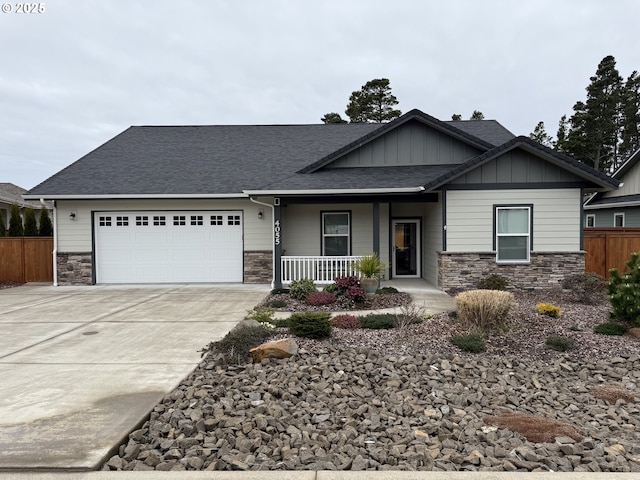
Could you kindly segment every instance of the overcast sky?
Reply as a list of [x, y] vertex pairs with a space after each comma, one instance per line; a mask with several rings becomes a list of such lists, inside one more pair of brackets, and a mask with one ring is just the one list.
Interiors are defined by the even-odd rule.
[[571, 113], [574, 102], [585, 99], [585, 88], [601, 59], [612, 54], [624, 79], [640, 67], [640, 38], [638, 34], [640, 0], [447, 0], [281, 0], [172, 0], [55, 0], [42, 2], [44, 13], [17, 14], [18, 2], [3, 2], [0, 21], [0, 182], [12, 182], [28, 190], [132, 125], [239, 124], [319, 123], [324, 113], [334, 111], [343, 114], [350, 94], [371, 79], [387, 77], [403, 112], [416, 108], [445, 121], [457, 112], [466, 119], [477, 108], [489, 119], [496, 119], [517, 135], [528, 135], [539, 121], [544, 121], [549, 133], [555, 135], [560, 116]]

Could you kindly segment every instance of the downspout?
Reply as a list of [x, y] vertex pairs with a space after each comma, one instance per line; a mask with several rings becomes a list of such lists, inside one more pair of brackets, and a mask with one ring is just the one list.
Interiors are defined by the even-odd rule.
[[[53, 225], [53, 250], [52, 254], [53, 270], [53, 286], [58, 287], [57, 274], [57, 243], [58, 239], [57, 230], [57, 213], [56, 202], [57, 201], [53, 200], [53, 213], [52, 217]], [[41, 198], [40, 201], [44, 208], [46, 208], [45, 200]]]
[[[271, 228], [272, 238], [272, 277], [271, 288], [274, 289], [276, 265], [275, 264], [275, 232], [273, 228]], [[249, 200], [253, 203], [265, 206], [270, 208], [272, 213], [272, 221], [271, 223], [273, 227], [275, 220], [275, 214], [273, 205], [256, 200], [249, 195]]]

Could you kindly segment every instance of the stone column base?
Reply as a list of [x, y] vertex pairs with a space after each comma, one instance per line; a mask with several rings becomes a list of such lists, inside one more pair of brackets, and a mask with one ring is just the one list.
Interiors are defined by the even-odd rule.
[[269, 284], [272, 282], [273, 270], [273, 255], [272, 251], [269, 250], [265, 251], [244, 251], [244, 265], [243, 282], [249, 284]]
[[92, 252], [83, 252], [77, 253], [57, 253], [57, 277], [58, 285], [93, 285], [93, 277]]

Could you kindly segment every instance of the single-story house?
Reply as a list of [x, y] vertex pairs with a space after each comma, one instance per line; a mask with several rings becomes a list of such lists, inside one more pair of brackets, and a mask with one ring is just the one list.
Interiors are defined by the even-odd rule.
[[[43, 204], [39, 201], [27, 200], [23, 199], [23, 196], [28, 190], [9, 182], [0, 182], [0, 216], [4, 221], [7, 230], [9, 226], [11, 208], [14, 204], [19, 207], [22, 219], [24, 216], [24, 210], [27, 208], [33, 208], [36, 212], [43, 208]], [[51, 208], [51, 204], [45, 203], [44, 208]], [[39, 219], [37, 215], [35, 219]]]
[[375, 251], [389, 265], [386, 278], [422, 278], [446, 291], [475, 287], [478, 280], [492, 272], [506, 276], [514, 286], [541, 288], [556, 285], [565, 275], [584, 272], [582, 199], [586, 193], [614, 190], [619, 182], [583, 164], [524, 137], [516, 137], [496, 121], [441, 121], [415, 109], [386, 124], [259, 125], [227, 126], [132, 126], [31, 190], [24, 198], [55, 200], [55, 284], [230, 282], [286, 284], [294, 279], [312, 278], [319, 283], [330, 283], [336, 275], [349, 273], [355, 258]]
[[640, 227], [640, 148], [613, 174], [613, 178], [620, 182], [620, 188], [616, 190], [594, 192], [585, 202], [585, 227]]

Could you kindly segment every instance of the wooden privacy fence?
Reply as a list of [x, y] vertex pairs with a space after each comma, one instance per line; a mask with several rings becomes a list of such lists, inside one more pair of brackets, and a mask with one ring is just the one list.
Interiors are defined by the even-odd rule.
[[622, 272], [626, 270], [626, 264], [632, 252], [640, 252], [640, 228], [585, 228], [584, 232], [585, 268], [586, 272], [594, 272], [608, 279], [610, 269], [615, 268]]
[[53, 249], [53, 237], [1, 237], [0, 242], [0, 281], [21, 283], [32, 282], [53, 282], [53, 275], [52, 255]]

